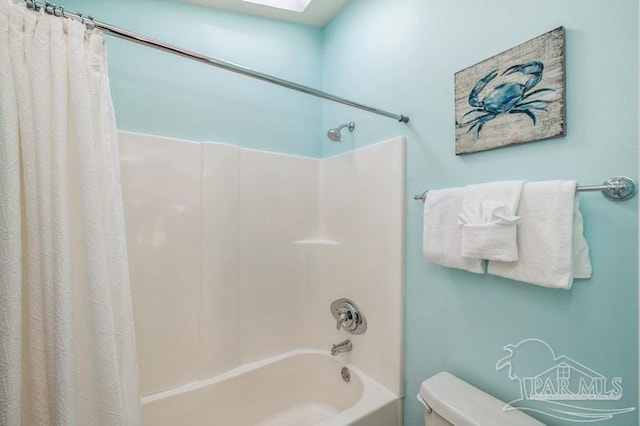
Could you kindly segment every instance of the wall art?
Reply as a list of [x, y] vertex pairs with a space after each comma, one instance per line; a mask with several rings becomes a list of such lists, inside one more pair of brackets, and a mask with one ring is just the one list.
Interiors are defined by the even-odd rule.
[[564, 28], [560, 27], [461, 71], [455, 73], [456, 155], [465, 154], [561, 136], [565, 136], [565, 79]]

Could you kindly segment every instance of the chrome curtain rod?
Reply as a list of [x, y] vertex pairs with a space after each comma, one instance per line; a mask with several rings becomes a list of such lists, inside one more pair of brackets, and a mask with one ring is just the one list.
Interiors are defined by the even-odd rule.
[[375, 108], [343, 98], [306, 86], [256, 71], [246, 67], [211, 57], [126, 30], [96, 20], [92, 17], [78, 13], [68, 12], [62, 7], [47, 2], [35, 0], [24, 0], [28, 8], [37, 11], [41, 10], [51, 15], [72, 19], [83, 22], [89, 28], [96, 28], [108, 34], [119, 38], [206, 64], [266, 82], [324, 99], [346, 105], [373, 113], [391, 118], [403, 123], [409, 123], [409, 117], [401, 114], [397, 114]]
[[[581, 186], [576, 187], [576, 191], [583, 192], [602, 192], [603, 196], [615, 201], [624, 201], [634, 197], [637, 192], [637, 186], [636, 181], [628, 177], [620, 176], [615, 176], [605, 182], [601, 185]], [[414, 199], [425, 201], [429, 189], [423, 192], [423, 193], [414, 195]]]

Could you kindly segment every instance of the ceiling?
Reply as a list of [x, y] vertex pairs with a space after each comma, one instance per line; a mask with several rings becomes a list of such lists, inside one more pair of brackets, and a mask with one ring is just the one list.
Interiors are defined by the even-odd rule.
[[240, 0], [181, 0], [185, 2], [247, 14], [293, 22], [320, 28], [324, 27], [346, 4], [349, 0], [313, 0], [303, 13], [299, 13], [256, 4], [251, 3]]

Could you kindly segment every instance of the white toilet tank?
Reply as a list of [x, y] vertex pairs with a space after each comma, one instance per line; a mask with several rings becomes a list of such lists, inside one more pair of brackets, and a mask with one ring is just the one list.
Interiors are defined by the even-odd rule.
[[539, 426], [544, 424], [517, 410], [504, 411], [505, 402], [499, 400], [452, 375], [446, 372], [441, 372], [422, 382], [418, 398], [425, 405], [425, 426], [432, 426], [535, 426]]

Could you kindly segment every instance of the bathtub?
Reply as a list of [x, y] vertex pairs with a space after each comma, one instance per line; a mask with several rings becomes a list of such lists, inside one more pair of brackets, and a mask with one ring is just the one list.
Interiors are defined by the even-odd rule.
[[[352, 366], [344, 364], [324, 351], [298, 350], [262, 361], [244, 365], [224, 374], [167, 391], [142, 398], [143, 422], [144, 426], [307, 426], [339, 426], [346, 425], [369, 426], [398, 426], [401, 422], [401, 401], [396, 395]], [[343, 381], [341, 372], [343, 367], [347, 367], [350, 374], [350, 382]]]

